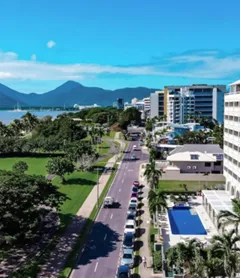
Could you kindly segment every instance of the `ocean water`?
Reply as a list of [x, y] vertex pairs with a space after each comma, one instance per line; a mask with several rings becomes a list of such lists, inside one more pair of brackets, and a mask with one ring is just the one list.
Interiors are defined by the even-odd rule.
[[[28, 112], [26, 111], [12, 111], [0, 110], [0, 121], [5, 124], [7, 124], [11, 123], [14, 119], [19, 119]], [[69, 112], [71, 111], [28, 111], [31, 113], [35, 115], [39, 118], [41, 118], [47, 115], [51, 116], [54, 118], [56, 118], [58, 115], [64, 113]]]

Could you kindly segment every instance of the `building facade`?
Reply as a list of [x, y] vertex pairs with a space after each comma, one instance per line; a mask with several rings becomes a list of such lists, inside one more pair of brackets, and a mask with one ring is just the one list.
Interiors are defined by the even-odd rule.
[[114, 107], [118, 109], [124, 109], [124, 99], [122, 98], [116, 98], [118, 99], [114, 102], [113, 103], [113, 107]]
[[150, 108], [151, 106], [150, 114], [150, 118], [159, 117], [163, 117], [166, 113], [166, 108], [165, 95], [164, 91], [156, 91], [155, 93], [151, 93], [150, 98]]
[[230, 93], [225, 95], [224, 121], [224, 175], [226, 179], [226, 189], [231, 195], [235, 197], [240, 198], [240, 80], [230, 84]]
[[212, 118], [216, 120], [220, 123], [224, 122], [223, 121], [224, 107], [224, 96], [226, 92], [226, 85], [214, 85], [198, 84], [194, 84], [189, 86], [165, 86], [165, 91], [167, 95], [167, 121], [175, 123], [184, 123], [192, 116], [196, 116], [198, 115], [204, 117]]

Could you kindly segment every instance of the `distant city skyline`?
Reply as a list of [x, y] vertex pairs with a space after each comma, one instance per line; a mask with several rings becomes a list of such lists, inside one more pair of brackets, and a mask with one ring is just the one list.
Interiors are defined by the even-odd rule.
[[238, 14], [240, 4], [238, 0], [221, 1], [213, 0], [209, 1], [175, 0], [164, 1], [156, 0], [141, 1], [137, 0], [123, 0], [119, 1], [105, 0], [72, 1], [43, 0], [38, 2], [30, 0], [1, 0], [0, 24], [6, 28], [0, 28], [0, 82], [18, 91], [29, 93], [31, 92], [42, 93], [53, 89], [68, 80], [74, 80], [86, 86], [94, 86], [106, 89], [113, 89], [142, 86], [161, 89], [167, 85], [178, 85], [202, 83], [211, 84], [228, 84], [235, 80], [240, 79], [240, 39], [237, 35], [240, 21]]

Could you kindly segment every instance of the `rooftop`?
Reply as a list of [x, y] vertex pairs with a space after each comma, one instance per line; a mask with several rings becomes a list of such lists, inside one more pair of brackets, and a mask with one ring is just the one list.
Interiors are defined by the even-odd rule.
[[208, 202], [216, 213], [218, 213], [222, 210], [227, 210], [232, 212], [232, 198], [230, 194], [227, 191], [223, 190], [203, 190], [202, 192]]
[[178, 153], [189, 152], [197, 152], [211, 154], [223, 154], [223, 151], [218, 144], [184, 144], [186, 145], [181, 145], [176, 147], [170, 154], [171, 155]]
[[236, 85], [240, 85], [240, 80], [238, 80], [234, 82], [230, 84], [229, 85], [229, 86]]
[[[191, 161], [192, 162], [214, 162], [216, 161], [216, 157], [215, 157], [211, 154], [209, 154], [201, 152], [196, 152], [198, 151], [192, 152], [187, 151], [185, 152], [181, 152], [172, 154], [169, 156], [167, 158], [168, 161], [177, 162], [175, 161], [187, 162]], [[175, 151], [174, 149], [173, 153]]]

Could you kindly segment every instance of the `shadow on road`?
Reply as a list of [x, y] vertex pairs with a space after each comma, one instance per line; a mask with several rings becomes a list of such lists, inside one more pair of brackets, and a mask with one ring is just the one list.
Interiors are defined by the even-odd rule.
[[145, 228], [137, 228], [136, 231], [136, 235], [137, 233], [138, 237], [141, 237], [145, 232]]
[[111, 229], [110, 229], [108, 225], [106, 225], [101, 222], [95, 222], [92, 227], [92, 231], [86, 244], [83, 252], [78, 262], [78, 267], [76, 268], [81, 268], [82, 265], [86, 265], [90, 263], [91, 261], [101, 257], [105, 257], [110, 256], [110, 253], [115, 250], [117, 246], [117, 242], [121, 241], [120, 240], [120, 235]]
[[121, 204], [118, 202], [114, 202], [113, 207], [111, 208], [116, 209], [117, 209], [121, 207]]

